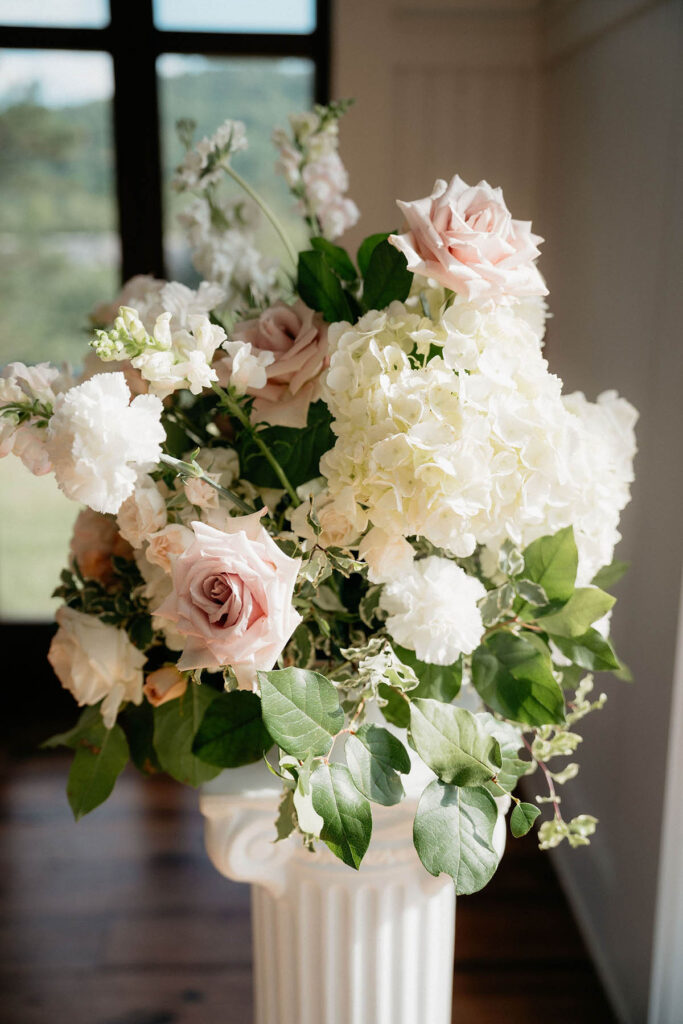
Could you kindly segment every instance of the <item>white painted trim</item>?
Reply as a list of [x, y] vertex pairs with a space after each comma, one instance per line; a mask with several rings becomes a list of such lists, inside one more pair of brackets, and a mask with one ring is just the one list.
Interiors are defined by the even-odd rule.
[[660, 858], [652, 976], [650, 991], [649, 1024], [679, 1024], [683, 1010], [683, 878], [683, 804], [680, 799], [679, 781], [683, 775], [683, 577], [682, 584], [670, 730], [669, 735], [665, 798]]

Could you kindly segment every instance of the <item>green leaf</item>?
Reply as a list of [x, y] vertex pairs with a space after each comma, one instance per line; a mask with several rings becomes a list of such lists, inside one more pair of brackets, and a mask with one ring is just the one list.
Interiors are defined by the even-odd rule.
[[370, 256], [366, 272], [364, 276], [363, 307], [365, 311], [372, 309], [382, 310], [395, 300], [403, 301], [409, 294], [414, 275], [408, 270], [405, 256], [386, 240], [378, 243], [374, 248]]
[[515, 582], [515, 587], [520, 597], [528, 604], [536, 606], [543, 606], [549, 603], [548, 595], [542, 586], [529, 580], [522, 579]]
[[554, 642], [563, 654], [575, 664], [589, 671], [608, 671], [619, 670], [620, 664], [610, 643], [596, 629], [589, 629], [585, 634], [574, 638], [567, 638], [559, 636], [553, 636]]
[[358, 276], [355, 268], [345, 249], [322, 237], [315, 237], [311, 239], [311, 245], [313, 249], [323, 254], [330, 268], [343, 280], [351, 283], [355, 281]]
[[252, 691], [238, 689], [227, 693], [221, 693], [209, 704], [193, 741], [192, 752], [204, 762], [224, 768], [233, 768], [256, 762], [271, 748], [273, 742], [263, 722], [260, 698]]
[[573, 594], [578, 563], [578, 555], [572, 527], [567, 527], [552, 535], [543, 536], [530, 544], [524, 552], [525, 568], [525, 577], [543, 587], [550, 601], [567, 601]]
[[287, 838], [294, 830], [296, 826], [296, 812], [294, 804], [294, 789], [290, 788], [286, 788], [283, 792], [278, 808], [278, 815], [275, 822], [276, 832], [276, 842]]
[[[318, 401], [309, 407], [307, 426], [303, 429], [291, 427], [267, 427], [259, 432], [259, 437], [268, 446], [293, 486], [297, 487], [318, 476], [320, 457], [334, 445], [335, 439], [330, 427], [331, 415], [324, 402]], [[281, 482], [260, 450], [246, 431], [240, 431], [237, 441], [242, 476], [258, 487], [281, 488]]]
[[257, 673], [261, 689], [263, 718], [269, 733], [282, 749], [303, 761], [310, 753], [314, 756], [327, 756], [331, 747], [333, 738], [344, 725], [344, 714], [339, 702], [337, 690], [325, 676], [313, 671], [291, 667], [281, 670]]
[[613, 586], [620, 580], [630, 567], [630, 562], [626, 561], [615, 560], [598, 571], [591, 581], [592, 585], [605, 589], [609, 589]]
[[320, 251], [300, 251], [298, 266], [297, 290], [302, 300], [311, 308], [320, 312], [328, 323], [353, 320], [352, 312], [339, 279], [329, 265], [325, 256]]
[[65, 746], [76, 750], [81, 740], [95, 727], [103, 725], [100, 712], [100, 703], [96, 705], [88, 706], [84, 709], [75, 725], [70, 730], [53, 736], [47, 739], [41, 744], [41, 748], [54, 748], [60, 746]]
[[163, 770], [180, 782], [195, 787], [219, 774], [220, 768], [200, 760], [192, 751], [193, 742], [207, 708], [218, 696], [218, 692], [207, 685], [200, 685], [191, 682], [183, 696], [167, 702], [155, 709], [154, 746]]
[[380, 232], [369, 236], [362, 242], [357, 252], [357, 261], [362, 276], [366, 277], [371, 256], [377, 246], [388, 238], [390, 232]]
[[102, 722], [92, 726], [88, 733], [80, 737], [67, 782], [67, 795], [74, 817], [78, 820], [105, 801], [113, 790], [116, 780], [128, 761], [129, 751], [124, 732], [118, 724], [107, 730]]
[[402, 743], [398, 739], [385, 729], [372, 724], [363, 724], [356, 732], [348, 737], [345, 747], [346, 759], [352, 779], [358, 790], [371, 801], [387, 806], [400, 802], [404, 795], [404, 790], [398, 773], [408, 773], [411, 767], [409, 755]]
[[514, 807], [511, 815], [510, 826], [513, 837], [519, 838], [527, 834], [532, 827], [536, 819], [541, 813], [538, 807], [529, 803], [521, 802]]
[[435, 700], [419, 698], [410, 703], [410, 728], [412, 739], [421, 758], [444, 782], [466, 787], [479, 785], [490, 780], [501, 767], [502, 759], [498, 742], [481, 728], [475, 715], [466, 709], [445, 704]]
[[453, 878], [457, 895], [468, 895], [480, 890], [490, 881], [499, 863], [499, 857], [493, 847], [492, 840], [498, 814], [496, 802], [486, 790], [480, 787], [462, 788], [435, 780], [424, 791], [419, 802], [413, 828], [414, 845], [425, 868], [435, 877], [444, 872]]
[[601, 618], [611, 609], [616, 598], [597, 588], [589, 587], [587, 588], [577, 588], [564, 606], [558, 611], [538, 617], [535, 622], [554, 638], [558, 637], [575, 638], [585, 634], [593, 622]]
[[118, 715], [118, 722], [122, 726], [128, 742], [131, 760], [140, 771], [146, 774], [152, 774], [162, 770], [154, 746], [154, 710], [152, 706], [146, 699], [139, 705], [130, 704]]
[[379, 707], [384, 717], [389, 723], [401, 728], [408, 728], [410, 721], [410, 708], [407, 700], [400, 696], [396, 689], [384, 683], [380, 683], [377, 690]]
[[516, 636], [508, 632], [496, 632], [475, 651], [472, 660], [472, 679], [474, 687], [488, 705], [506, 718], [531, 725], [560, 724], [565, 720], [563, 692], [553, 674], [550, 652], [544, 643], [532, 635]]
[[370, 803], [355, 787], [347, 766], [335, 763], [330, 765], [322, 763], [311, 776], [312, 801], [314, 809], [324, 822], [320, 837], [334, 854], [351, 867], [358, 869], [370, 843], [372, 831], [372, 815]]
[[418, 686], [411, 691], [411, 697], [431, 698], [449, 704], [459, 693], [462, 681], [462, 658], [447, 667], [424, 662], [417, 658], [415, 652], [394, 644], [394, 651], [402, 662], [413, 670], [419, 681]]
[[[374, 621], [383, 615], [379, 607], [379, 601], [382, 591], [382, 587], [378, 585], [370, 586], [359, 602], [359, 615], [362, 622], [372, 629]], [[394, 650], [399, 654], [399, 649], [394, 644]], [[404, 663], [409, 664], [402, 657], [401, 659]]]
[[517, 756], [518, 751], [524, 746], [521, 730], [510, 723], [497, 719], [491, 714], [487, 712], [477, 714], [478, 723], [486, 732], [498, 741], [500, 747], [502, 763], [496, 777], [498, 781], [485, 784], [485, 788], [494, 796], [500, 796], [500, 790], [510, 793], [514, 791], [520, 778], [528, 772], [532, 765], [532, 761], [521, 759]]

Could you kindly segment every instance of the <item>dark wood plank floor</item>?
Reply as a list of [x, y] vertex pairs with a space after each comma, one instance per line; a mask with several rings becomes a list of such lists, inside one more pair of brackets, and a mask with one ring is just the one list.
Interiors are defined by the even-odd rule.
[[[126, 771], [109, 803], [75, 826], [63, 792], [68, 763], [60, 754], [6, 762], [0, 792], [0, 1021], [4, 1024], [252, 1024], [249, 889], [222, 879], [211, 866], [202, 848], [202, 827], [195, 794], [164, 779], [145, 780]], [[531, 1021], [571, 1024], [614, 1020], [548, 861], [531, 840], [509, 841], [509, 851], [492, 884], [482, 894], [458, 902], [454, 1010], [456, 1024], [512, 1024]]]

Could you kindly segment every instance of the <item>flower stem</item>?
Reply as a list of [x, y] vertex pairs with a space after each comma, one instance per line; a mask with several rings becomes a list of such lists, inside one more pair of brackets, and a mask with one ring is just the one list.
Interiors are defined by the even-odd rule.
[[235, 493], [219, 484], [201, 469], [196, 462], [188, 463], [162, 453], [160, 461], [169, 466], [182, 478], [198, 478], [203, 480], [216, 490], [220, 495], [228, 499], [237, 507], [246, 514], [252, 514], [258, 512], [255, 508], [247, 503]]
[[229, 413], [237, 419], [242, 426], [249, 434], [266, 459], [278, 478], [284, 489], [288, 494], [294, 506], [298, 506], [301, 502], [296, 492], [279, 463], [259, 434], [238, 402], [233, 399], [227, 392], [214, 382], [211, 386], [219, 396], [222, 403]]
[[271, 208], [265, 201], [248, 183], [244, 178], [240, 175], [229, 165], [224, 168], [227, 174], [255, 201], [269, 221], [279, 236], [295, 268], [298, 262], [298, 255], [283, 227], [280, 221]]

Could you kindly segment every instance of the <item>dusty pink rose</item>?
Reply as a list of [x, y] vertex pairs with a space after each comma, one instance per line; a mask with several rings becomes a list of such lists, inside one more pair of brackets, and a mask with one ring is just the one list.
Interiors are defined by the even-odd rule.
[[[321, 373], [328, 363], [327, 327], [320, 314], [314, 312], [300, 301], [291, 306], [279, 303], [264, 311], [258, 318], [236, 324], [231, 334], [231, 340], [250, 343], [254, 352], [271, 352], [275, 360], [265, 368], [266, 385], [258, 389], [248, 388], [248, 393], [254, 396], [253, 420], [274, 425], [305, 427], [309, 405], [319, 397]], [[214, 365], [222, 385], [228, 385], [232, 366], [230, 359], [224, 358]]]
[[410, 202], [397, 202], [405, 216], [409, 230], [405, 234], [389, 236], [389, 241], [405, 255], [410, 271], [432, 278], [444, 286], [474, 301], [548, 294], [543, 280], [533, 261], [540, 255], [537, 244], [544, 240], [531, 233], [531, 223], [513, 220], [507, 208], [500, 188], [492, 188], [485, 180], [471, 188], [456, 175], [449, 182], [437, 179], [431, 196]]
[[143, 688], [143, 693], [151, 705], [157, 707], [184, 694], [188, 684], [188, 677], [182, 673], [173, 665], [168, 665], [156, 670], [146, 676]]
[[241, 686], [248, 687], [254, 684], [257, 670], [270, 670], [302, 617], [292, 608], [292, 594], [301, 560], [288, 557], [281, 551], [259, 522], [264, 511], [226, 521], [224, 532], [200, 522], [192, 522], [195, 540], [173, 563], [173, 591], [153, 614], [174, 622], [176, 631], [188, 639], [178, 663], [178, 670], [205, 668], [216, 670], [227, 665], [233, 669]]

